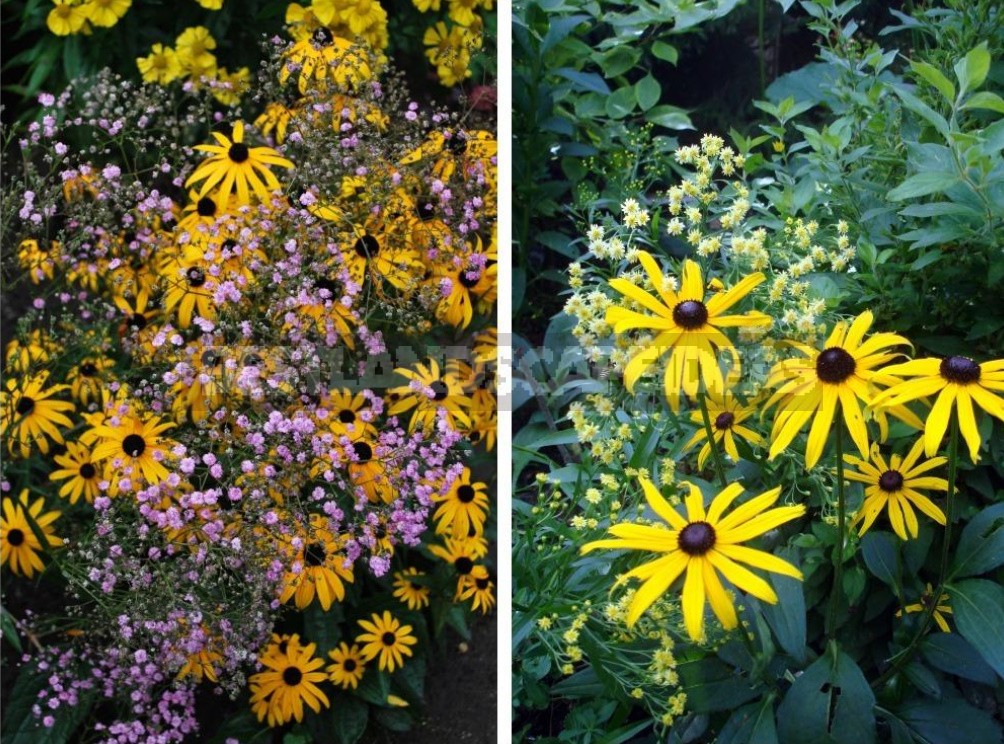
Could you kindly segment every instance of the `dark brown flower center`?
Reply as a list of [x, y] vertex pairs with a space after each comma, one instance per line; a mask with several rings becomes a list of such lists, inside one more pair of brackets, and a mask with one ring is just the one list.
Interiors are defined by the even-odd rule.
[[370, 445], [364, 442], [357, 442], [353, 444], [353, 449], [360, 463], [364, 463], [370, 461], [372, 457], [372, 449]]
[[[476, 286], [480, 280], [480, 270], [476, 267], [468, 267], [459, 273], [458, 280], [465, 288], [470, 289]], [[474, 279], [468, 278], [472, 273], [475, 277]]]
[[354, 248], [357, 255], [362, 258], [371, 258], [376, 256], [380, 250], [380, 245], [378, 240], [372, 235], [367, 234], [356, 240]]
[[448, 396], [449, 392], [448, 386], [440, 380], [435, 380], [430, 386], [434, 393], [433, 400], [438, 401], [442, 401]]
[[92, 478], [96, 475], [96, 469], [93, 464], [89, 463], [85, 463], [80, 466], [79, 471], [79, 475], [83, 478], [88, 480]]
[[344, 671], [352, 673], [357, 667], [357, 664], [355, 660], [349, 658], [344, 660], [342, 664]]
[[324, 545], [319, 542], [314, 542], [307, 545], [304, 552], [304, 563], [309, 567], [315, 567], [323, 565], [326, 559], [326, 553]]
[[356, 416], [353, 410], [347, 409], [342, 409], [338, 414], [338, 418], [341, 423], [346, 424], [354, 423], [356, 419]]
[[7, 543], [13, 547], [17, 547], [23, 544], [25, 540], [24, 532], [18, 528], [13, 528], [7, 531]]
[[302, 680], [303, 676], [302, 672], [296, 667], [287, 667], [282, 674], [282, 678], [285, 684], [292, 687], [299, 685]]
[[215, 352], [207, 349], [202, 355], [201, 360], [203, 365], [207, 367], [212, 367], [222, 363], [222, 357]]
[[436, 217], [436, 207], [432, 196], [423, 196], [419, 198], [417, 209], [420, 220], [424, 221], [428, 221]]
[[484, 590], [488, 588], [490, 581], [488, 578], [476, 578], [475, 583], [476, 587], [480, 590]]
[[96, 365], [91, 362], [86, 362], [81, 364], [79, 368], [79, 372], [82, 376], [87, 377], [92, 377], [96, 375], [98, 371]]
[[185, 273], [190, 287], [197, 288], [202, 286], [205, 284], [206, 278], [204, 271], [197, 267], [192, 267]]
[[840, 384], [854, 374], [856, 367], [855, 359], [845, 350], [839, 347], [835, 347], [824, 350], [817, 358], [816, 367], [817, 377], [825, 383]]
[[961, 384], [968, 384], [979, 381], [981, 374], [981, 368], [975, 362], [968, 358], [960, 356], [952, 356], [943, 360], [940, 365], [940, 373], [943, 378], [949, 381]]
[[460, 502], [465, 503], [471, 503], [475, 497], [475, 491], [473, 487], [467, 484], [462, 484], [457, 491], [457, 495]]
[[216, 204], [210, 197], [202, 197], [197, 203], [197, 213], [203, 217], [213, 217], [216, 212]]
[[701, 521], [689, 523], [678, 535], [678, 546], [681, 550], [689, 555], [699, 556], [705, 554], [714, 547], [716, 538], [714, 529], [709, 523]]
[[706, 324], [708, 317], [708, 312], [706, 306], [701, 302], [692, 300], [688, 300], [677, 304], [673, 310], [673, 320], [680, 326], [688, 330], [693, 330], [701, 327]]
[[146, 447], [146, 443], [142, 436], [135, 434], [130, 434], [124, 438], [122, 446], [124, 453], [131, 457], [138, 457], [142, 455]]
[[714, 427], [720, 431], [724, 431], [732, 428], [735, 418], [734, 414], [730, 412], [721, 412], [716, 418], [714, 422]]
[[241, 142], [236, 142], [231, 145], [228, 152], [228, 156], [233, 163], [242, 163], [248, 160], [249, 156], [249, 151], [247, 146]]
[[394, 646], [397, 641], [396, 634], [392, 632], [388, 631], [383, 633], [381, 639], [384, 645], [389, 646]]
[[34, 410], [35, 405], [35, 401], [31, 398], [27, 396], [22, 396], [18, 401], [15, 407], [17, 413], [22, 416], [26, 416]]
[[471, 558], [465, 556], [461, 556], [454, 561], [454, 566], [458, 573], [462, 575], [467, 575], [473, 570], [474, 564]]
[[146, 316], [140, 313], [133, 314], [128, 322], [131, 327], [141, 331], [148, 323]]
[[893, 470], [888, 470], [881, 474], [878, 484], [881, 490], [891, 493], [902, 489], [904, 482], [903, 476], [900, 472]]

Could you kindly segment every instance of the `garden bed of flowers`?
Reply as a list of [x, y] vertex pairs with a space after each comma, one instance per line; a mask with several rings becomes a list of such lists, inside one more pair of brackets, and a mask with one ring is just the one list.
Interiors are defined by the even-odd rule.
[[[521, 145], [524, 152], [551, 152], [549, 161], [516, 163], [539, 172], [533, 188], [557, 197], [550, 203], [528, 203], [519, 252], [527, 283], [561, 283], [563, 306], [549, 318], [517, 302], [516, 401], [513, 598], [514, 741], [774, 743], [839, 742], [1000, 742], [1004, 733], [1004, 640], [998, 619], [1004, 611], [1004, 236], [1004, 38], [1000, 8], [988, 3], [927, 3], [891, 10], [884, 4], [803, 0], [733, 12], [735, 2], [647, 6], [517, 3], [517, 41], [531, 58], [516, 74], [553, 94], [550, 125]], [[730, 22], [752, 30], [749, 48], [759, 49], [762, 95], [721, 134], [688, 132], [692, 119], [728, 120], [727, 104], [707, 93], [708, 111], [683, 111], [660, 70], [685, 65], [683, 32], [699, 25], [712, 37]], [[765, 52], [774, 35], [813, 33], [818, 57], [767, 84]], [[526, 103], [523, 115], [547, 116]]]
[[[72, 76], [63, 93], [43, 93], [3, 135], [3, 388], [0, 392], [4, 740], [124, 742], [214, 741], [357, 742], [379, 730], [406, 731], [424, 712], [426, 668], [496, 606], [493, 562], [497, 257], [497, 167], [494, 114], [465, 82], [483, 54], [488, 3], [450, 3], [426, 33], [427, 59], [451, 94], [446, 105], [411, 94], [388, 46], [388, 15], [378, 2], [283, 4], [279, 30], [254, 42], [259, 68], [226, 72], [212, 51], [227, 38], [198, 25], [132, 59], [132, 72]], [[129, 11], [129, 2], [58, 2], [44, 11], [52, 35], [105, 34]]]

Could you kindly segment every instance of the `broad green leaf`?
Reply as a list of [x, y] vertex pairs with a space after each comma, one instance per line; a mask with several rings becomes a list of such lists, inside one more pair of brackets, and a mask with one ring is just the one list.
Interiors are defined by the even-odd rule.
[[645, 117], [647, 121], [669, 129], [675, 130], [694, 129], [693, 125], [686, 111], [670, 105], [658, 105], [646, 112]]
[[931, 124], [946, 141], [950, 139], [950, 129], [947, 121], [944, 117], [914, 95], [903, 89], [894, 87], [893, 90], [902, 101], [904, 106], [920, 116]]
[[303, 611], [304, 637], [317, 644], [317, 655], [324, 658], [329, 651], [337, 647], [341, 639], [341, 631], [340, 624], [344, 617], [341, 605], [336, 602], [328, 611], [324, 610], [316, 599]]
[[607, 114], [612, 118], [617, 119], [621, 119], [631, 114], [635, 107], [637, 102], [635, 97], [634, 88], [630, 86], [625, 86], [617, 90], [607, 98], [605, 106]]
[[640, 58], [640, 51], [634, 48], [625, 46], [619, 46], [602, 55], [597, 61], [603, 71], [605, 77], [608, 79], [614, 78], [625, 73], [635, 67]]
[[651, 51], [654, 56], [676, 66], [679, 54], [677, 48], [661, 40], [657, 40], [652, 44]]
[[322, 741], [332, 740], [334, 744], [358, 744], [366, 730], [369, 716], [369, 706], [358, 697], [340, 692], [329, 694], [331, 701], [331, 707], [319, 716], [314, 717], [310, 720], [318, 722]]
[[585, 91], [589, 91], [598, 93], [602, 95], [609, 95], [611, 91], [606, 81], [601, 76], [596, 73], [578, 71], [570, 68], [560, 68], [553, 71], [554, 73], [574, 83], [577, 89]]
[[941, 688], [936, 677], [933, 673], [917, 660], [913, 660], [904, 669], [904, 674], [915, 687], [926, 696], [938, 699], [941, 699]]
[[871, 573], [885, 583], [895, 588], [900, 585], [900, 572], [897, 554], [897, 540], [893, 535], [879, 531], [869, 531], [861, 541], [861, 550], [866, 566]]
[[956, 173], [938, 172], [922, 172], [908, 178], [895, 188], [888, 192], [887, 198], [892, 201], [900, 201], [930, 194], [943, 192], [960, 182]]
[[924, 62], [911, 62], [911, 67], [914, 72], [937, 89], [949, 104], [954, 103], [956, 94], [954, 85], [943, 73], [931, 64]]
[[47, 728], [43, 727], [42, 721], [32, 713], [32, 708], [38, 701], [38, 692], [47, 685], [48, 673], [39, 670], [33, 662], [17, 668], [13, 689], [4, 695], [2, 741], [6, 744], [36, 744], [43, 741], [47, 744], [65, 744], [70, 741], [75, 731], [88, 714], [95, 698], [94, 692], [81, 693], [79, 704], [73, 706], [64, 705], [48, 713], [55, 718], [54, 726]]
[[735, 711], [723, 727], [715, 741], [716, 744], [777, 744], [778, 740], [777, 736], [774, 709], [774, 702], [772, 696], [760, 701], [743, 706]]
[[1004, 625], [1000, 622], [1004, 615], [1004, 587], [994, 582], [981, 579], [970, 579], [949, 587], [950, 601], [957, 627], [959, 632], [1000, 676], [1004, 678]]
[[811, 665], [794, 681], [777, 710], [778, 732], [781, 744], [870, 744], [875, 741], [876, 733], [874, 710], [875, 698], [862, 672], [851, 658], [831, 647], [826, 654]]
[[973, 576], [986, 573], [1004, 564], [1004, 503], [999, 503], [985, 509], [971, 519], [964, 529], [954, 555], [954, 559], [950, 571], [952, 578]]
[[970, 706], [959, 698], [939, 701], [930, 701], [922, 699], [912, 699], [894, 712], [920, 737], [920, 741], [936, 744], [988, 744], [1001, 742], [1001, 728], [988, 712]]
[[551, 687], [553, 695], [572, 699], [581, 698], [594, 698], [603, 694], [605, 689], [596, 672], [590, 665], [558, 682]]
[[680, 661], [677, 670], [680, 677], [682, 691], [687, 694], [687, 709], [692, 712], [703, 713], [733, 709], [759, 695], [759, 691], [751, 685], [749, 681], [737, 673], [728, 665], [714, 657], [708, 657], [703, 659]]
[[925, 660], [932, 666], [944, 672], [992, 686], [997, 682], [994, 672], [966, 640], [958, 634], [936, 632], [927, 637], [921, 645], [921, 652]]
[[[769, 573], [767, 578], [778, 597], [778, 602], [774, 604], [763, 603], [762, 611], [781, 648], [802, 665], [808, 660], [806, 645], [806, 609], [802, 582], [796, 579], [778, 574]], [[779, 557], [799, 566], [798, 552], [793, 549], [779, 551]]]
[[955, 64], [954, 70], [960, 86], [960, 93], [964, 94], [969, 91], [979, 88], [985, 80], [990, 68], [991, 58], [985, 41]]
[[661, 97], [661, 86], [650, 73], [640, 80], [635, 85], [635, 92], [638, 103], [642, 111], [647, 111], [657, 104]]
[[563, 40], [568, 37], [577, 26], [583, 23], [591, 20], [589, 15], [580, 14], [564, 17], [559, 17], [553, 20], [549, 23], [548, 30], [541, 44], [540, 55], [544, 55]]
[[966, 109], [984, 109], [993, 111], [1004, 114], [1004, 99], [998, 94], [986, 91], [982, 91], [974, 94], [963, 103], [961, 108]]

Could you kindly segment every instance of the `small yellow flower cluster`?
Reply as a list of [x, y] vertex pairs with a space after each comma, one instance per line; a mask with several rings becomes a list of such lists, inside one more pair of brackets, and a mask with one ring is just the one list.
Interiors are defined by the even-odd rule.
[[214, 97], [223, 105], [233, 106], [238, 104], [242, 95], [250, 86], [250, 70], [246, 67], [231, 73], [226, 68], [218, 66], [216, 57], [212, 52], [218, 44], [206, 27], [198, 26], [187, 28], [177, 37], [174, 48], [158, 43], [152, 45], [150, 55], [135, 60], [144, 82], [165, 86], [177, 80], [185, 79], [197, 88], [208, 85]]
[[[447, 87], [456, 86], [472, 76], [470, 65], [471, 57], [483, 47], [484, 25], [483, 18], [475, 12], [478, 8], [488, 11], [492, 9], [493, 0], [448, 0], [449, 6], [447, 15], [450, 25], [440, 20], [424, 32], [423, 43], [426, 47], [426, 56], [435, 68], [441, 84]], [[441, 0], [413, 0], [414, 4], [422, 13], [440, 11]]]
[[130, 8], [132, 0], [66, 0], [53, 0], [54, 7], [47, 16], [47, 26], [52, 33], [61, 36], [81, 33], [88, 36], [93, 32], [93, 27], [112, 27], [121, 19]]
[[625, 227], [632, 229], [641, 228], [647, 225], [650, 220], [650, 216], [646, 209], [645, 211], [635, 199], [629, 198], [624, 201], [621, 206]]

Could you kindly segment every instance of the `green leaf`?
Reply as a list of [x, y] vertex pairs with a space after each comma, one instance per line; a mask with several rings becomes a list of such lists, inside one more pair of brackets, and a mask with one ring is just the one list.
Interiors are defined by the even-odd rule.
[[596, 672], [592, 667], [588, 666], [553, 685], [551, 689], [553, 695], [572, 699], [581, 698], [591, 699], [604, 694], [605, 689]]
[[981, 109], [990, 110], [1004, 114], [1004, 99], [998, 94], [986, 91], [982, 91], [974, 94], [963, 103], [961, 109]]
[[984, 42], [969, 52], [964, 59], [958, 61], [953, 67], [960, 86], [960, 93], [964, 94], [971, 90], [979, 88], [985, 80], [990, 68], [991, 58], [986, 42]]
[[647, 111], [657, 104], [661, 97], [662, 92], [660, 84], [650, 73], [640, 80], [635, 85], [635, 92], [638, 103], [642, 111]]
[[20, 667], [17, 671], [13, 689], [4, 695], [2, 741], [6, 744], [36, 744], [42, 740], [47, 744], [67, 744], [80, 724], [88, 715], [95, 699], [95, 692], [82, 693], [76, 706], [64, 705], [46, 714], [54, 716], [55, 722], [52, 727], [44, 728], [40, 718], [36, 718], [31, 709], [38, 701], [38, 692], [47, 686], [48, 673], [38, 669], [33, 662]]
[[413, 725], [413, 720], [411, 714], [407, 709], [397, 708], [380, 708], [373, 711], [374, 718], [383, 727], [391, 731], [400, 732], [405, 732], [410, 731]]
[[379, 671], [375, 665], [367, 665], [366, 669], [355, 694], [360, 698], [374, 705], [381, 706], [386, 706], [388, 696], [390, 692], [390, 675], [383, 671]]
[[677, 64], [679, 53], [675, 47], [661, 40], [657, 40], [652, 44], [651, 51], [654, 56], [668, 62], [674, 66]]
[[22, 645], [16, 629], [16, 625], [13, 616], [4, 608], [0, 607], [0, 636], [10, 644], [18, 654], [22, 653]]
[[1001, 739], [1001, 728], [987, 712], [970, 706], [960, 699], [933, 701], [914, 699], [900, 707], [896, 712], [924, 742], [935, 744], [954, 744], [999, 743]]
[[583, 14], [579, 14], [565, 17], [559, 17], [549, 23], [547, 32], [541, 44], [540, 53], [542, 56], [570, 35], [575, 28], [580, 24], [591, 20], [590, 16]]
[[307, 720], [314, 721], [319, 741], [332, 741], [336, 744], [357, 744], [362, 738], [367, 726], [369, 714], [369, 706], [358, 697], [338, 691], [331, 695], [331, 707], [320, 715]]
[[868, 569], [874, 576], [895, 589], [900, 585], [900, 571], [897, 558], [897, 550], [898, 544], [896, 538], [889, 533], [878, 531], [868, 531], [861, 542], [861, 549], [865, 564]]
[[937, 679], [931, 671], [925, 667], [918, 661], [914, 660], [907, 665], [903, 670], [906, 677], [918, 690], [929, 697], [941, 699], [941, 689]]
[[875, 741], [876, 733], [874, 710], [875, 698], [862, 672], [851, 658], [831, 646], [827, 652], [796, 678], [777, 711], [779, 739], [784, 744], [870, 744]]
[[[778, 574], [770, 573], [767, 578], [777, 594], [778, 600], [776, 604], [763, 603], [762, 611], [781, 648], [801, 664], [807, 663], [808, 658], [806, 644], [806, 609], [802, 582], [796, 579]], [[799, 566], [798, 552], [792, 548], [778, 552], [779, 557]]]
[[336, 649], [341, 639], [341, 629], [340, 624], [344, 618], [343, 611], [339, 603], [334, 603], [328, 612], [324, 610], [316, 599], [303, 611], [304, 635], [306, 641], [317, 643], [317, 655], [324, 658], [330, 650]]
[[905, 107], [930, 123], [941, 136], [947, 141], [950, 137], [950, 128], [947, 121], [944, 117], [918, 98], [902, 88], [893, 88], [894, 91], [902, 101]]
[[923, 62], [911, 62], [911, 67], [915, 73], [937, 89], [949, 104], [953, 104], [955, 100], [955, 88], [952, 82], [938, 69], [929, 63]]
[[725, 724], [715, 740], [715, 744], [777, 744], [778, 740], [776, 729], [773, 695], [760, 701], [746, 705], [736, 710]]
[[1004, 625], [1000, 622], [1004, 614], [1004, 587], [991, 581], [980, 579], [970, 579], [949, 587], [949, 592], [955, 621], [959, 632], [1000, 676], [1004, 678]]
[[245, 710], [240, 713], [228, 717], [210, 740], [210, 744], [225, 744], [228, 739], [237, 739], [243, 744], [254, 744], [258, 742], [264, 744], [272, 740], [270, 729], [263, 723], [258, 722], [256, 716], [249, 710]]
[[573, 82], [578, 90], [595, 92], [605, 96], [610, 94], [610, 89], [606, 81], [599, 74], [579, 71], [569, 68], [558, 68], [554, 73]]
[[962, 533], [950, 571], [951, 578], [972, 576], [986, 573], [1004, 564], [1004, 503], [999, 503], [985, 509], [969, 521]]
[[676, 130], [695, 129], [686, 111], [670, 105], [660, 105], [652, 108], [645, 115], [646, 121], [650, 122], [668, 129]]
[[607, 79], [615, 78], [634, 68], [640, 58], [640, 51], [634, 48], [622, 45], [614, 48], [599, 57], [597, 61]]
[[997, 682], [994, 672], [966, 640], [956, 633], [939, 633], [932, 633], [921, 645], [921, 651], [926, 661], [932, 666], [944, 672], [992, 686]]
[[888, 192], [887, 198], [892, 201], [899, 201], [935, 193], [943, 192], [960, 182], [958, 177], [955, 173], [937, 172], [922, 172], [908, 178], [895, 188]]
[[617, 90], [606, 99], [605, 108], [607, 115], [614, 119], [620, 119], [624, 118], [632, 113], [637, 103], [633, 87], [629, 86], [625, 86]]
[[759, 695], [758, 691], [742, 676], [716, 657], [708, 657], [701, 659], [679, 662], [677, 670], [680, 678], [682, 691], [687, 694], [687, 708], [689, 712], [702, 713], [725, 710], [731, 710]]

